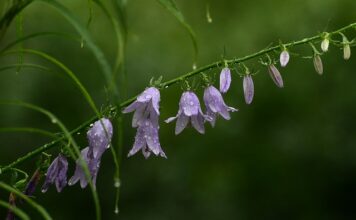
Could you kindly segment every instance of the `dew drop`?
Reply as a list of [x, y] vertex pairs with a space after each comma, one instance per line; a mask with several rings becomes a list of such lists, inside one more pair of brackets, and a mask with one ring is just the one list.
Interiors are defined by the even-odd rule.
[[194, 71], [195, 70], [197, 69], [197, 66], [195, 62], [192, 67]]
[[77, 131], [77, 135], [80, 135], [82, 133], [78, 132]]
[[56, 122], [57, 124], [57, 120], [56, 119], [52, 119], [51, 122], [55, 124]]
[[167, 85], [163, 88], [167, 89], [169, 86]]
[[115, 207], [114, 213], [117, 214], [119, 213], [119, 211], [118, 207]]
[[92, 124], [91, 122], [90, 127], [93, 127], [93, 123]]
[[116, 179], [114, 183], [114, 187], [117, 188], [119, 188], [121, 185], [121, 183], [119, 179]]

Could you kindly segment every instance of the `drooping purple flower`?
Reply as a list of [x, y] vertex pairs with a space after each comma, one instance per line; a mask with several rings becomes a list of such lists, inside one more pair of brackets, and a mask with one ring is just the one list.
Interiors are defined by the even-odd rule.
[[182, 132], [190, 121], [192, 125], [199, 133], [203, 134], [205, 133], [205, 129], [204, 125], [205, 121], [212, 121], [211, 117], [208, 116], [204, 114], [203, 113], [201, 109], [199, 100], [195, 93], [190, 91], [187, 91], [182, 94], [179, 104], [179, 108], [178, 113], [175, 117], [170, 117], [164, 122], [169, 123], [173, 121], [173, 120], [177, 119], [176, 123], [175, 134], [177, 135]]
[[67, 185], [67, 178], [68, 162], [65, 156], [61, 154], [59, 154], [57, 158], [53, 160], [53, 161], [49, 167], [46, 174], [46, 179], [42, 187], [42, 191], [43, 193], [47, 191], [50, 185], [51, 184], [55, 184], [57, 191], [57, 192], [61, 192], [63, 188]]
[[246, 104], [251, 104], [254, 96], [254, 85], [252, 77], [250, 74], [248, 74], [244, 76], [243, 81], [243, 86], [244, 96]]
[[88, 182], [83, 166], [84, 164], [80, 163], [82, 162], [86, 163], [87, 166], [94, 186], [95, 186], [96, 182], [97, 175], [100, 167], [100, 159], [92, 158], [91, 158], [89, 153], [90, 149], [88, 146], [81, 151], [81, 158], [78, 158], [76, 162], [76, 167], [74, 175], [71, 177], [68, 183], [71, 186], [80, 181], [80, 184], [81, 188], [85, 188], [87, 186]]
[[34, 193], [41, 177], [42, 176], [39, 170], [40, 169], [37, 169], [32, 176], [29, 182], [28, 182], [24, 191], [24, 194], [28, 196], [32, 196]]
[[160, 93], [158, 89], [154, 87], [149, 87], [142, 93], [138, 96], [136, 101], [131, 104], [122, 111], [123, 113], [127, 113], [135, 111], [132, 122], [132, 127], [138, 127], [145, 119], [150, 118], [152, 122], [158, 123], [158, 117], [160, 113], [159, 111]]
[[280, 73], [277, 68], [276, 68], [274, 64], [270, 64], [269, 66], [268, 64], [268, 69], [270, 76], [274, 82], [279, 88], [283, 88], [284, 86], [282, 77]]
[[137, 97], [137, 100], [123, 110], [123, 113], [127, 113], [135, 111], [132, 122], [132, 126], [137, 128], [137, 133], [135, 138], [135, 142], [133, 146], [128, 155], [131, 156], [141, 150], [146, 159], [153, 153], [157, 156], [159, 155], [166, 158], [166, 156], [162, 149], [159, 141], [159, 137], [158, 133], [159, 129], [159, 111], [160, 93], [158, 89], [154, 87], [148, 88], [142, 93]]
[[220, 92], [214, 86], [210, 86], [205, 89], [204, 94], [204, 100], [207, 111], [207, 115], [211, 117], [211, 120], [209, 121], [214, 128], [216, 120], [216, 119], [218, 115], [221, 115], [224, 119], [229, 120], [231, 119], [229, 111], [233, 112], [238, 111], [238, 110], [232, 107], [230, 107], [226, 105]]
[[228, 67], [224, 67], [226, 68], [223, 68], [220, 74], [220, 92], [222, 93], [226, 93], [228, 90], [230, 86], [231, 82], [231, 72], [229, 68]]
[[290, 57], [290, 56], [287, 50], [283, 50], [280, 55], [280, 63], [282, 67], [284, 67], [288, 64]]
[[322, 75], [323, 73], [323, 64], [321, 59], [319, 55], [317, 54], [315, 54], [313, 59], [314, 67], [316, 71], [319, 75]]
[[89, 149], [91, 150], [88, 152], [93, 154], [92, 157], [97, 159], [101, 157], [105, 150], [107, 150], [110, 146], [111, 139], [113, 134], [113, 128], [111, 123], [109, 119], [103, 118], [100, 120], [96, 121], [87, 133], [87, 137], [89, 144]]
[[128, 155], [129, 156], [131, 156], [135, 154], [141, 149], [143, 154], [146, 159], [151, 155], [151, 152], [157, 156], [159, 155], [162, 157], [167, 158], [161, 147], [158, 134], [159, 126], [155, 125], [151, 120], [145, 119], [142, 124], [138, 127], [136, 135], [134, 144]]

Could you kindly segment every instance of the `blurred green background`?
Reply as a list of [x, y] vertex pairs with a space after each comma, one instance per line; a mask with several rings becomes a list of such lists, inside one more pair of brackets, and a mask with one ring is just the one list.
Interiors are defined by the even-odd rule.
[[[152, 157], [146, 161], [140, 153], [130, 158], [125, 157], [134, 142], [135, 129], [131, 128], [131, 115], [125, 116], [124, 145], [121, 167], [120, 215], [114, 215], [113, 163], [109, 151], [104, 155], [97, 185], [103, 211], [103, 219], [147, 220], [182, 219], [356, 219], [356, 213], [356, 89], [356, 60], [354, 55], [347, 62], [342, 59], [342, 50], [331, 45], [329, 52], [323, 58], [325, 72], [321, 77], [314, 72], [312, 60], [293, 56], [287, 67], [281, 70], [285, 85], [285, 89], [278, 89], [266, 73], [266, 69], [254, 60], [246, 64], [260, 72], [255, 78], [255, 99], [249, 107], [243, 102], [242, 81], [238, 74], [233, 74], [232, 88], [225, 97], [226, 104], [239, 108], [239, 112], [233, 113], [230, 122], [219, 119], [214, 130], [207, 124], [206, 135], [201, 135], [191, 128], [185, 130], [180, 136], [174, 136], [174, 124], [165, 124], [162, 120], [176, 114], [181, 90], [179, 84], [162, 91], [161, 98], [162, 109], [160, 134], [161, 144], [169, 160]], [[225, 47], [228, 58], [244, 56], [264, 48], [273, 42], [287, 42], [315, 35], [319, 32], [334, 30], [356, 21], [356, 0], [283, 0], [261, 1], [237, 0], [177, 0], [177, 4], [196, 33], [200, 50], [198, 66], [220, 60]], [[128, 0], [126, 6], [128, 30], [128, 40], [125, 67], [127, 74], [128, 97], [138, 94], [147, 86], [151, 77], [163, 76], [165, 81], [192, 70], [193, 48], [188, 34], [175, 18], [156, 1]], [[72, 130], [94, 114], [80, 93], [69, 79], [51, 64], [25, 53], [24, 60], [54, 68], [60, 74], [50, 74], [24, 68], [18, 74], [14, 69], [1, 72], [0, 89], [0, 99], [17, 99], [36, 104], [52, 111]], [[37, 49], [51, 54], [72, 69], [92, 95], [98, 106], [106, 106], [108, 97], [102, 73], [97, 61], [85, 45], [82, 49], [79, 42], [49, 36], [26, 41], [23, 47]], [[59, 195], [53, 187], [44, 195], [38, 189], [35, 195], [37, 201], [46, 207], [54, 219], [94, 219], [95, 213], [89, 189], [82, 190], [77, 186], [67, 188]], [[76, 33], [72, 26], [56, 11], [44, 4], [35, 2], [24, 10], [24, 34], [46, 31]], [[23, 133], [1, 133], [0, 165], [4, 165], [50, 140], [41, 136]], [[41, 115], [18, 107], [0, 106], [0, 127], [30, 126], [58, 132], [58, 128]], [[103, 50], [110, 61], [114, 63], [116, 42], [113, 29], [101, 10], [93, 3], [93, 20], [89, 28], [96, 42]], [[88, 3], [84, 0], [60, 1], [73, 11], [84, 24], [88, 18]], [[14, 21], [2, 42], [1, 47], [16, 39], [16, 25]], [[304, 56], [311, 55], [310, 46], [302, 46], [291, 50]], [[18, 62], [16, 57], [0, 57], [0, 67]], [[34, 170], [35, 159], [20, 166], [30, 173]], [[85, 133], [76, 136], [81, 147], [85, 147]], [[213, 23], [208, 23], [206, 17], [208, 3]], [[354, 31], [347, 33], [350, 40], [356, 36]], [[73, 163], [68, 175], [74, 173]], [[1, 192], [0, 197], [6, 198], [6, 192]], [[6, 210], [0, 209], [2, 219]]]

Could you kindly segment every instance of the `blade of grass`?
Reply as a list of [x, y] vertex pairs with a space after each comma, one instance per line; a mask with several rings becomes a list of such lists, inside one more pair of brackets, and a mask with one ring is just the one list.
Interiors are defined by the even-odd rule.
[[9, 192], [11, 192], [13, 193], [25, 201], [41, 214], [42, 217], [46, 220], [52, 220], [52, 219], [48, 213], [43, 207], [27, 196], [23, 194], [23, 193], [12, 187], [3, 182], [0, 182], [0, 188], [1, 188]]
[[21, 219], [24, 220], [30, 220], [29, 216], [24, 212], [20, 209], [15, 206], [12, 205], [7, 202], [6, 202], [2, 200], [0, 200], [0, 206], [1, 206], [9, 210], [10, 210], [17, 216]]
[[183, 15], [176, 5], [175, 1], [173, 0], [157, 0], [160, 4], [176, 18], [183, 26], [188, 32], [192, 41], [194, 50], [194, 59], [193, 68], [197, 67], [196, 66], [198, 55], [198, 45], [196, 35], [191, 26], [186, 22], [184, 17]]

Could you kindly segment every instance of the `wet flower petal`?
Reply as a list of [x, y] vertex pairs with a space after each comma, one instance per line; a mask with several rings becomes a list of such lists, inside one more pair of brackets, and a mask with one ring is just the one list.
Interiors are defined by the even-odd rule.
[[254, 96], [254, 85], [253, 80], [251, 75], [245, 75], [243, 81], [243, 86], [244, 96], [246, 104], [251, 104]]
[[159, 155], [165, 158], [166, 158], [166, 156], [161, 147], [158, 134], [159, 127], [154, 125], [150, 120], [146, 119], [143, 124], [142, 124], [138, 127], [135, 139], [135, 142], [132, 149], [130, 151], [128, 155], [128, 157], [129, 157], [135, 154], [140, 150], [142, 150], [143, 155], [147, 158], [149, 157], [151, 153], [155, 154], [157, 156]]
[[42, 187], [42, 191], [43, 193], [47, 191], [49, 187], [50, 184], [55, 184], [57, 189], [57, 192], [61, 192], [63, 188], [67, 185], [67, 177], [68, 163], [66, 157], [61, 154], [59, 154], [57, 158], [53, 160], [53, 161], [49, 167], [46, 174], [46, 178], [45, 182]]
[[100, 160], [98, 159], [88, 157], [90, 156], [89, 151], [89, 147], [85, 147], [81, 152], [81, 158], [78, 158], [76, 162], [76, 167], [74, 175], [71, 177], [68, 183], [71, 186], [75, 184], [79, 181], [80, 183], [81, 188], [85, 188], [88, 184], [88, 181], [86, 177], [85, 172], [83, 168], [81, 162], [82, 158], [83, 162], [87, 164], [92, 181], [95, 187], [96, 183], [96, 180], [97, 176], [100, 166]]
[[210, 86], [205, 89], [204, 94], [204, 101], [207, 111], [207, 115], [210, 116], [210, 122], [213, 127], [215, 124], [215, 119], [217, 114], [221, 115], [224, 119], [229, 120], [230, 116], [229, 111], [233, 112], [238, 110], [237, 109], [230, 107], [226, 105], [220, 92], [214, 86]]
[[190, 122], [191, 122], [194, 128], [200, 133], [204, 133], [204, 125], [205, 121], [211, 121], [212, 119], [208, 116], [202, 113], [199, 100], [195, 93], [190, 91], [185, 91], [182, 95], [180, 100], [178, 113], [175, 117], [171, 117], [164, 121], [167, 123], [169, 123], [176, 119], [177, 119], [175, 131], [176, 136], [177, 135], [183, 131], [189, 123]]
[[[132, 127], [138, 127], [142, 121], [146, 119], [152, 117], [157, 116], [161, 113], [159, 111], [160, 93], [158, 89], [154, 87], [150, 87], [146, 89], [137, 97], [136, 101], [127, 107], [121, 112], [126, 113], [127, 113], [135, 111], [134, 116], [132, 122]], [[152, 108], [154, 111], [154, 115], [152, 115]]]
[[111, 123], [109, 119], [103, 118], [100, 120], [96, 121], [87, 133], [87, 137], [89, 142], [90, 153], [92, 153], [94, 158], [100, 158], [107, 148], [108, 149], [110, 146], [110, 144], [113, 133], [113, 128]]
[[283, 80], [281, 75], [277, 68], [272, 64], [268, 66], [268, 69], [270, 76], [274, 82], [279, 88], [283, 88], [284, 86]]
[[229, 68], [225, 67], [226, 68], [223, 68], [220, 74], [220, 92], [222, 93], [226, 93], [228, 90], [230, 86], [231, 82], [231, 72]]

